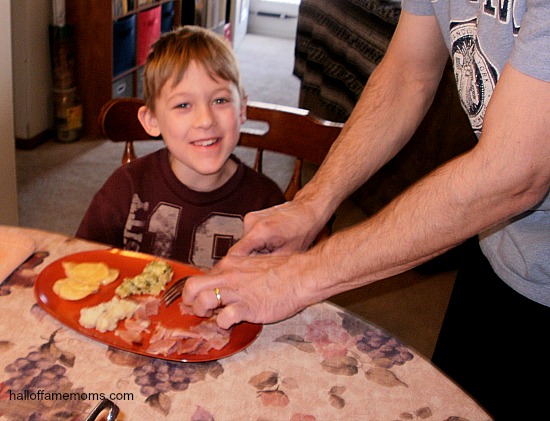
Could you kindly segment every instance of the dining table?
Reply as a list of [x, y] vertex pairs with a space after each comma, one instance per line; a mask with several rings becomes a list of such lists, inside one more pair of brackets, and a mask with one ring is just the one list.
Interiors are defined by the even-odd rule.
[[85, 420], [96, 405], [106, 399], [118, 407], [118, 420], [286, 420], [293, 421], [334, 420], [359, 421], [433, 420], [478, 421], [492, 419], [481, 406], [427, 359], [391, 333], [347, 310], [326, 301], [309, 306], [294, 316], [276, 323], [247, 326], [254, 334], [245, 344], [227, 355], [197, 361], [177, 360], [136, 352], [87, 335], [63, 322], [62, 306], [58, 317], [47, 310], [36, 291], [37, 284], [56, 262], [83, 253], [112, 250], [109, 246], [42, 230], [13, 226], [0, 226], [0, 385], [0, 420]]

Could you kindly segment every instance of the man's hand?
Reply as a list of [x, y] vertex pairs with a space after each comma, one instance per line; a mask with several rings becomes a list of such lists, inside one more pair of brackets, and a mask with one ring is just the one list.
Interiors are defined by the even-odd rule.
[[220, 327], [227, 328], [242, 321], [247, 321], [253, 323], [269, 323], [279, 321], [295, 314], [306, 305], [302, 300], [303, 295], [299, 290], [299, 283], [294, 283], [293, 277], [285, 272], [294, 265], [288, 263], [292, 256], [259, 255], [254, 257], [244, 257], [228, 256], [218, 263], [208, 274], [189, 278], [185, 285], [182, 295], [183, 303], [190, 306], [195, 314], [201, 317], [209, 317], [218, 306], [217, 287], [220, 296], [222, 308], [217, 317], [217, 322]]
[[271, 208], [247, 214], [244, 220], [244, 237], [228, 251], [228, 256], [246, 256], [258, 254], [290, 254], [296, 251], [304, 251], [309, 247], [324, 224], [324, 221], [320, 221], [302, 204], [298, 201], [294, 200]]

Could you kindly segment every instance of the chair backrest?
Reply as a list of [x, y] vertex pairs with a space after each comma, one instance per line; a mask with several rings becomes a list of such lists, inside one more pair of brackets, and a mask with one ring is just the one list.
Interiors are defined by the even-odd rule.
[[[239, 145], [257, 149], [254, 170], [262, 172], [263, 151], [267, 150], [281, 153], [295, 157], [296, 161], [290, 182], [285, 192], [286, 199], [290, 201], [301, 187], [301, 178], [302, 162], [307, 162], [318, 165], [322, 162], [334, 141], [340, 133], [343, 124], [323, 120], [310, 116], [307, 110], [292, 107], [256, 102], [249, 102], [247, 109], [247, 117], [250, 124], [243, 125]], [[150, 136], [143, 128], [137, 117], [137, 110], [144, 104], [142, 100], [137, 98], [116, 98], [108, 102], [102, 107], [99, 118], [100, 127], [105, 137], [113, 142], [126, 142], [121, 163], [125, 164], [136, 158], [133, 146], [133, 141], [159, 139]]]

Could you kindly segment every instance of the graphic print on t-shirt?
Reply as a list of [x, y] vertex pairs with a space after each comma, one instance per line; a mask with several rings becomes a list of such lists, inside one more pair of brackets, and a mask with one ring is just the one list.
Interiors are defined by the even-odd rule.
[[461, 22], [451, 22], [450, 28], [451, 40], [451, 52], [456, 82], [461, 103], [469, 118], [473, 129], [478, 135], [481, 131], [485, 110], [494, 90], [498, 77], [498, 70], [492, 65], [479, 44], [478, 36], [477, 19], [467, 21]]
[[239, 214], [212, 212], [202, 219], [196, 221], [191, 217], [187, 216], [181, 207], [172, 203], [160, 202], [152, 209], [149, 202], [141, 200], [138, 195], [134, 193], [125, 226], [124, 235], [124, 248], [128, 250], [143, 251], [160, 257], [175, 258], [202, 268], [210, 268], [226, 255], [228, 250], [242, 237], [244, 228], [243, 223], [243, 216]]
[[182, 207], [161, 201], [149, 214], [150, 203], [146, 201], [142, 201], [137, 194], [134, 194], [125, 226], [124, 235], [124, 248], [130, 250], [138, 251], [142, 250], [142, 244], [144, 240], [144, 234], [153, 234], [153, 240], [147, 252], [162, 257], [171, 257], [174, 242], [176, 241], [178, 225]]
[[141, 201], [138, 195], [134, 193], [132, 199], [130, 208], [126, 222], [123, 235], [123, 240], [124, 248], [128, 250], [138, 251], [140, 250], [140, 246], [143, 240], [143, 230], [144, 222], [135, 216], [141, 210], [148, 211], [150, 203]]
[[173, 243], [176, 239], [177, 234], [178, 222], [181, 211], [181, 207], [165, 203], [159, 203], [156, 208], [152, 213], [149, 219], [149, 232], [155, 234], [152, 246], [152, 253], [158, 256], [168, 257], [171, 256]]
[[243, 225], [243, 218], [239, 215], [220, 213], [212, 213], [202, 222], [197, 225], [193, 234], [192, 245], [190, 252], [190, 262], [199, 267], [211, 267], [226, 254], [230, 247], [242, 237], [244, 228]]

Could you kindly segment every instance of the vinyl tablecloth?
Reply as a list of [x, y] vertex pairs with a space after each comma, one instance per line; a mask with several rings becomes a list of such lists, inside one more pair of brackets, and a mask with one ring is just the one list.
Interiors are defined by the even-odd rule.
[[0, 363], [1, 370], [0, 419], [15, 420], [83, 420], [103, 396], [110, 399], [120, 407], [119, 420], [171, 419], [186, 420], [378, 420], [486, 420], [490, 418], [474, 401], [423, 357], [391, 335], [350, 312], [326, 302], [313, 305], [288, 320], [264, 326], [260, 335], [248, 348], [232, 356], [215, 361], [196, 363], [172, 362], [125, 352], [88, 338], [67, 328], [40, 308], [34, 299], [33, 284], [40, 271], [55, 260], [73, 253], [106, 247], [100, 245], [48, 232], [13, 227], [8, 229], [32, 239], [36, 245], [36, 252], [1, 284]]

